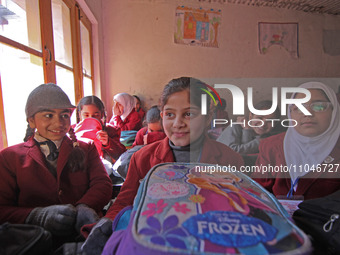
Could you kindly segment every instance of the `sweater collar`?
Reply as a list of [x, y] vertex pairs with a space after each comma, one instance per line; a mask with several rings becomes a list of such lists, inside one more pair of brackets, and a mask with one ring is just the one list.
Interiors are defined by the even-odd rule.
[[188, 145], [184, 146], [175, 146], [169, 139], [169, 146], [170, 146], [172, 150], [183, 151], [191, 151], [201, 149], [203, 144], [204, 138], [203, 134], [200, 138], [199, 138], [194, 142]]

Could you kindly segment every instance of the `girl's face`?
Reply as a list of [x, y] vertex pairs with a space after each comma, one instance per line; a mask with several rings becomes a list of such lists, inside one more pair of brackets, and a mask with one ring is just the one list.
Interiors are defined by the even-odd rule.
[[[249, 113], [249, 119], [254, 119], [250, 123], [252, 127], [256, 134], [261, 135], [269, 133], [273, 128], [273, 126], [272, 121], [267, 121], [267, 119], [275, 119], [275, 115], [274, 113], [269, 115], [262, 116]], [[256, 121], [257, 120], [259, 121]], [[260, 121], [261, 120], [263, 121]]]
[[120, 114], [123, 114], [124, 112], [124, 106], [118, 102], [119, 101], [114, 100], [113, 107], [113, 109], [116, 108], [119, 110]]
[[71, 111], [68, 109], [50, 109], [37, 113], [33, 116], [28, 119], [30, 127], [37, 130], [41, 136], [47, 139], [57, 141], [55, 140], [60, 140], [66, 135], [70, 128], [70, 123]]
[[149, 123], [148, 124], [148, 133], [153, 132], [162, 132], [163, 130], [163, 128], [160, 121], [159, 122]]
[[[324, 111], [315, 112], [311, 109], [310, 104], [316, 102], [329, 102], [328, 98], [327, 98], [322, 90], [318, 89], [308, 89], [311, 93], [311, 97], [310, 101], [305, 104], [305, 106], [312, 115], [308, 116], [299, 111], [296, 106], [292, 106], [290, 110], [291, 110], [291, 118], [297, 121], [297, 126], [294, 127], [298, 133], [304, 136], [309, 137], [313, 137], [317, 136], [321, 134], [327, 130], [329, 126], [331, 121], [332, 113], [333, 108], [330, 106]], [[294, 98], [304, 98], [306, 95], [299, 93]]]
[[174, 93], [168, 99], [162, 110], [161, 115], [163, 121], [163, 125], [164, 131], [169, 138], [175, 146], [185, 146], [197, 140], [203, 133], [206, 127], [209, 123], [209, 118], [201, 115], [201, 108], [189, 102], [189, 92], [186, 90]]
[[87, 118], [97, 118], [100, 122], [103, 116], [101, 112], [97, 106], [92, 104], [88, 104], [90, 105], [83, 105], [83, 106], [80, 112], [80, 116], [81, 120], [83, 120]]
[[139, 110], [141, 107], [141, 102], [137, 99], [136, 98], [135, 111], [139, 111]]

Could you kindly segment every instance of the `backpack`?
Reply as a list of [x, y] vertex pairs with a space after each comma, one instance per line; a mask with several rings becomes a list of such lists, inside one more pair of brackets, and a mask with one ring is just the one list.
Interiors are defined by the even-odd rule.
[[112, 166], [114, 172], [116, 172], [125, 180], [127, 175], [130, 161], [133, 154], [137, 151], [144, 147], [144, 145], [138, 145], [136, 146], [135, 146], [130, 149], [129, 149], [122, 154], [114, 164], [113, 167]]
[[312, 242], [318, 255], [322, 252], [322, 254], [340, 254], [340, 190], [332, 194], [321, 198], [319, 198], [306, 200], [299, 204], [299, 209], [294, 212], [293, 217], [296, 224], [303, 230], [312, 237]]
[[26, 224], [11, 224], [7, 222], [0, 226], [0, 254], [5, 255], [42, 255], [49, 254], [52, 250], [52, 237], [51, 233], [47, 231], [43, 228], [39, 226]]
[[136, 137], [137, 131], [133, 130], [124, 130], [126, 131], [121, 131], [120, 141], [127, 149], [131, 148], [134, 142]]
[[246, 175], [223, 166], [202, 164], [176, 163], [163, 163], [152, 168], [144, 179], [140, 186], [132, 208], [125, 208], [117, 215], [113, 223], [113, 232], [104, 249], [102, 254], [140, 254], [147, 255], [160, 254], [164, 255], [195, 254], [290, 254], [310, 254], [312, 250], [310, 240], [298, 227], [293, 224], [288, 215], [275, 197]]

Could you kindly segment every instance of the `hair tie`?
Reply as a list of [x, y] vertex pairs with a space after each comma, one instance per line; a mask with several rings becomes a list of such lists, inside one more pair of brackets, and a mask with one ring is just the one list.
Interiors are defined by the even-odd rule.
[[79, 147], [79, 143], [78, 142], [73, 128], [70, 128], [69, 133], [71, 139], [73, 143], [73, 148], [78, 147]]

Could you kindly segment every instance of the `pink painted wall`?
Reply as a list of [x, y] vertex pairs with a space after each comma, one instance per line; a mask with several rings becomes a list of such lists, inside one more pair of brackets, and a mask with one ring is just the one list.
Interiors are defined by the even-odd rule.
[[[112, 96], [117, 93], [124, 92], [140, 95], [147, 107], [157, 103], [162, 88], [170, 79], [181, 76], [192, 76], [202, 78], [224, 77], [231, 78], [281, 78], [340, 77], [340, 56], [329, 56], [323, 52], [322, 39], [322, 29], [340, 29], [340, 17], [265, 7], [260, 8], [234, 4], [205, 3], [200, 5], [199, 1], [149, 0], [85, 0], [89, 7], [98, 19], [99, 33], [100, 57], [100, 66], [101, 95], [109, 110], [112, 107]], [[175, 44], [173, 38], [175, 24], [174, 19], [175, 7], [185, 4], [194, 7], [213, 8], [222, 9], [222, 23], [220, 27], [219, 48], [208, 48]], [[293, 59], [286, 50], [277, 46], [271, 47], [266, 55], [261, 55], [258, 50], [258, 22], [299, 22], [299, 59]]]

